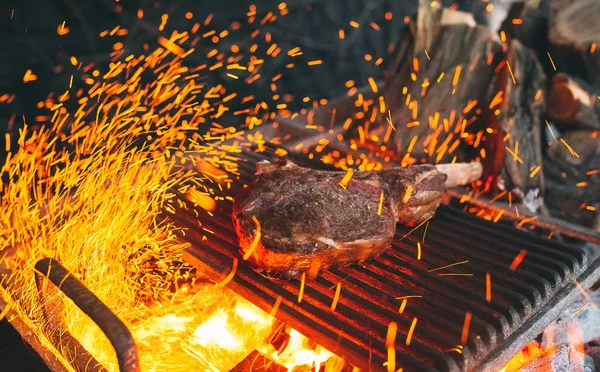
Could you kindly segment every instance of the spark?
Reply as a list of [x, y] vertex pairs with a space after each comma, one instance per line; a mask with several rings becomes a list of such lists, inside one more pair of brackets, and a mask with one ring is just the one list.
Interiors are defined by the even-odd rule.
[[590, 303], [588, 303], [586, 304], [580, 308], [575, 311], [571, 316], [571, 318], [575, 317], [578, 314], [583, 311], [590, 306]]
[[412, 184], [410, 185], [408, 185], [403, 196], [402, 201], [405, 204], [407, 204], [411, 196], [413, 191], [413, 187]]
[[395, 358], [396, 360], [395, 353], [395, 348], [393, 347], [388, 347], [387, 350], [387, 360], [388, 361], [383, 364], [387, 366], [387, 371], [390, 372], [396, 372], [395, 369]]
[[256, 217], [252, 215], [252, 219], [256, 225], [255, 235], [251, 244], [248, 249], [245, 253], [243, 257], [244, 261], [248, 260], [254, 251], [257, 247], [260, 241], [261, 237], [261, 227], [260, 223]]
[[378, 91], [377, 85], [375, 81], [372, 77], [369, 77], [368, 80], [369, 84], [371, 88], [374, 93], [377, 93]]
[[506, 64], [512, 79], [514, 85], [516, 85], [516, 80], [511, 67], [509, 62], [507, 59]]
[[69, 28], [65, 26], [66, 21], [63, 21], [62, 24], [59, 25], [57, 29], [57, 33], [59, 36], [63, 36], [69, 33], [70, 31], [70, 29]]
[[512, 155], [515, 160], [521, 164], [523, 164], [523, 160], [518, 156], [518, 141], [515, 146], [515, 150], [514, 151], [512, 150], [507, 146], [505, 146], [505, 149]]
[[383, 205], [384, 197], [384, 192], [382, 189], [380, 196], [380, 198], [378, 208], [377, 214], [380, 215], [381, 215]]
[[445, 269], [451, 267], [468, 263], [469, 261], [470, 260], [465, 260], [463, 261], [462, 261], [454, 263], [440, 267], [433, 269], [427, 271], [429, 272], [433, 272]]
[[428, 220], [427, 223], [425, 227], [422, 239], [422, 241], [421, 241], [424, 245], [425, 238], [428, 230], [429, 222]]
[[310, 66], [318, 65], [322, 64], [322, 60], [311, 60], [313, 61], [309, 61], [308, 64]]
[[403, 299], [399, 308], [399, 314], [403, 314], [404, 311], [408, 301], [405, 297], [405, 299]]
[[418, 298], [422, 298], [422, 296], [420, 295], [408, 295], [406, 296], [397, 297], [394, 299], [398, 300], [403, 299]]
[[278, 295], [274, 304], [269, 314], [274, 317], [276, 314], [279, 308], [282, 301], [282, 296]]
[[555, 71], [557, 70], [554, 62], [549, 52], [547, 52], [547, 54], [554, 70]]
[[527, 251], [525, 250], [521, 250], [514, 259], [510, 265], [509, 268], [511, 271], [515, 271], [519, 266], [525, 257], [527, 253]]
[[[458, 354], [462, 354], [463, 348], [463, 346], [461, 345], [457, 345], [456, 347], [448, 349], [447, 351], [449, 352], [454, 351], [452, 352], [457, 352]], [[502, 371], [501, 371], [499, 372], [504, 372]]]
[[411, 341], [413, 333], [415, 329], [418, 319], [417, 317], [414, 317], [412, 321], [411, 325], [407, 334], [406, 340], [405, 342], [406, 346], [410, 346]]
[[25, 73], [23, 77], [23, 82], [26, 83], [28, 82], [37, 80], [37, 75], [34, 74], [31, 69], [28, 69]]
[[217, 283], [218, 288], [219, 287], [223, 287], [227, 285], [234, 277], [236, 273], [238, 266], [238, 259], [234, 257], [232, 267], [230, 272], [221, 282]]
[[541, 168], [541, 166], [539, 165], [537, 165], [530, 174], [530, 178], [532, 178], [538, 173]]
[[351, 167], [347, 171], [347, 172], [339, 183], [340, 186], [344, 189], [346, 189], [347, 185], [350, 181], [353, 175], [354, 171]]
[[391, 110], [388, 110], [388, 116], [386, 118], [387, 121], [394, 131], [395, 130], [397, 129], [394, 126], [392, 121]]
[[465, 345], [466, 344], [467, 344], [468, 339], [469, 331], [472, 315], [472, 314], [469, 310], [465, 315], [462, 332], [461, 339], [461, 344]]
[[332, 310], [330, 311], [335, 311], [336, 309], [339, 298], [341, 291], [341, 286], [342, 288], [341, 282], [338, 282], [336, 286], [336, 289], [334, 297], [330, 308]]
[[[453, 76], [452, 86], [456, 87], [455, 86], [459, 83], [458, 82], [461, 74], [462, 66], [460, 65], [458, 65], [455, 70], [454, 77]], [[441, 77], [437, 80], [441, 80]], [[443, 75], [439, 75], [441, 76]]]
[[577, 158], [579, 158], [579, 156], [571, 147], [563, 138], [560, 138], [560, 140], [565, 146], [569, 151], [571, 154]]
[[491, 303], [492, 297], [492, 290], [491, 277], [490, 273], [486, 273], [486, 293], [485, 297], [487, 302], [490, 303]]
[[441, 276], [459, 276], [470, 277], [474, 275], [471, 273], [441, 273], [436, 275]]
[[399, 239], [402, 240], [415, 231], [424, 224], [432, 218], [434, 216], [431, 216], [429, 217], [418, 225], [403, 236]]
[[298, 296], [297, 302], [300, 303], [302, 302], [304, 291], [305, 284], [306, 278], [306, 273], [305, 271], [302, 275], [301, 279], [301, 283], [299, 291]]
[[396, 322], [393, 321], [389, 323], [387, 331], [386, 339], [385, 343], [386, 347], [395, 347], [396, 336], [397, 332], [398, 326]]
[[538, 219], [538, 216], [532, 216], [534, 217], [525, 218], [520, 221], [518, 225], [520, 227], [522, 227], [524, 224], [532, 222]]
[[575, 278], [573, 281], [575, 285], [576, 285], [578, 289], [586, 299], [591, 306], [596, 310], [598, 310], [598, 307], [596, 303], [592, 300], [587, 292]]
[[421, 250], [422, 252], [421, 246], [421, 242], [417, 242], [417, 260], [421, 260]]

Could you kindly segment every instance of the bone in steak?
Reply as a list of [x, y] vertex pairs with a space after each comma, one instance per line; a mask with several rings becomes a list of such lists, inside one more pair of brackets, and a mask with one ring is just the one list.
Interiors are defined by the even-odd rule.
[[250, 185], [235, 198], [233, 209], [233, 220], [239, 240], [241, 252], [252, 267], [268, 276], [292, 278], [312, 269], [337, 267], [363, 261], [376, 256], [389, 248], [395, 233], [396, 222], [409, 225], [417, 224], [433, 216], [440, 203], [445, 188], [473, 182], [481, 176], [481, 165], [477, 163], [464, 164], [422, 165], [373, 171], [356, 172], [344, 188], [339, 184], [347, 172], [316, 170], [300, 167], [289, 161], [279, 161], [275, 163], [263, 162], [258, 163], [256, 173]]

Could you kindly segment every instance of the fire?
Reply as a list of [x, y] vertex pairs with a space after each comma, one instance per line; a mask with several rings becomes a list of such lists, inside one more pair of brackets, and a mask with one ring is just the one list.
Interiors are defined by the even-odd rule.
[[542, 346], [535, 342], [532, 342], [526, 346], [516, 355], [511, 360], [506, 366], [502, 368], [499, 372], [508, 372], [519, 371], [521, 367], [545, 352], [545, 350]]
[[[203, 370], [219, 371], [231, 369], [255, 349], [289, 368], [305, 364], [319, 366], [332, 359], [332, 353], [309, 343], [305, 337], [291, 329], [288, 347], [279, 353], [266, 341], [275, 319], [219, 284], [195, 282], [178, 255], [185, 245], [176, 240], [177, 227], [167, 220], [158, 219], [166, 211], [174, 211], [172, 189], [191, 196], [192, 202], [206, 210], [198, 219], [211, 218], [218, 202], [229, 202], [232, 196], [222, 196], [238, 173], [237, 156], [245, 146], [268, 143], [260, 134], [253, 136], [233, 126], [227, 127], [216, 122], [242, 116], [247, 128], [259, 126], [272, 116], [267, 102], [256, 102], [253, 96], [237, 96], [221, 84], [209, 86], [200, 74], [204, 70], [236, 68], [248, 84], [260, 79], [261, 58], [238, 55], [239, 48], [231, 48], [232, 57], [215, 50], [206, 56], [206, 63], [190, 68], [184, 63], [201, 37], [195, 36], [201, 26], [196, 23], [190, 32], [173, 32], [170, 37], [159, 37], [160, 48], [142, 55], [126, 55], [123, 42], [116, 40], [111, 63], [106, 68], [72, 58], [70, 63], [78, 68], [87, 89], [73, 89], [73, 77], [66, 92], [50, 96], [38, 106], [47, 116], [38, 116], [45, 126], [29, 126], [23, 117], [24, 127], [16, 136], [8, 137], [19, 149], [9, 154], [0, 171], [1, 183], [0, 247], [3, 263], [13, 272], [3, 283], [0, 295], [57, 357], [69, 366], [67, 350], [51, 341], [64, 329], [51, 327], [44, 315], [44, 303], [60, 304], [52, 310], [58, 313], [61, 324], [100, 363], [110, 371], [117, 370], [116, 358], [111, 345], [95, 324], [60, 293], [47, 298], [38, 298], [34, 276], [34, 264], [43, 257], [55, 257], [101, 299], [130, 329], [137, 343], [142, 371]], [[128, 34], [127, 30], [118, 26], [101, 33], [101, 37], [120, 37]], [[29, 69], [22, 80], [27, 83], [37, 78]], [[164, 29], [169, 19], [165, 14], [159, 28]], [[59, 27], [59, 34], [69, 32], [64, 24]], [[226, 30], [212, 37], [225, 38]], [[232, 31], [240, 28], [232, 24]]]

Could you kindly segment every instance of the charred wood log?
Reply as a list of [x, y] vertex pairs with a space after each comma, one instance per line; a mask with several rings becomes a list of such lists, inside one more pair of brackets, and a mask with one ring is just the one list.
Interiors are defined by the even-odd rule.
[[588, 82], [595, 88], [600, 88], [600, 51], [596, 50], [600, 43], [600, 24], [597, 20], [600, 16], [600, 3], [596, 0], [553, 0], [549, 3], [551, 7], [548, 39], [549, 37], [549, 55], [558, 71], [564, 72]]
[[516, 40], [510, 40], [506, 43], [507, 48], [505, 65], [498, 75], [496, 87], [497, 95], [502, 97], [502, 101], [495, 109], [499, 110], [491, 117], [490, 126], [495, 129], [499, 130], [495, 138], [493, 158], [497, 166], [499, 157], [503, 159], [501, 163], [503, 177], [507, 182], [506, 187], [515, 192], [522, 198], [531, 190], [537, 190], [541, 193], [544, 189], [544, 174], [542, 169], [542, 155], [541, 136], [542, 116], [545, 106], [543, 91], [546, 80], [542, 67], [533, 53]]
[[[365, 125], [361, 136], [375, 141], [393, 151], [404, 161], [409, 162], [424, 158], [431, 162], [447, 161], [455, 156], [461, 161], [464, 142], [459, 139], [472, 128], [486, 110], [492, 93], [490, 88], [495, 77], [495, 68], [500, 59], [501, 45], [490, 29], [476, 24], [471, 14], [443, 9], [439, 5], [432, 7], [429, 1], [421, 1], [416, 21], [411, 22], [409, 31], [398, 48], [395, 60], [388, 70], [390, 77], [386, 82], [382, 94], [386, 109], [375, 123]], [[476, 158], [477, 150], [469, 158]]]
[[594, 93], [593, 88], [583, 81], [567, 75], [563, 73], [558, 73], [553, 77], [549, 95], [548, 115], [558, 124], [561, 124], [564, 129], [575, 127], [581, 127], [595, 129], [600, 129], [600, 104], [598, 104], [598, 95]]
[[547, 189], [546, 202], [552, 213], [561, 216], [569, 221], [575, 222], [587, 227], [595, 228], [595, 225], [600, 207], [600, 131], [592, 130], [583, 130], [564, 133], [560, 140], [548, 149], [547, 156], [544, 160], [545, 172], [547, 179]]

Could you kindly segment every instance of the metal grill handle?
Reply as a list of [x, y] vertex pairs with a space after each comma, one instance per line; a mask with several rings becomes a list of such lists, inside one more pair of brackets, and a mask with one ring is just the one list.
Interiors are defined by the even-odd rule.
[[[38, 276], [42, 275], [46, 277], [62, 292], [75, 303], [75, 305], [94, 321], [108, 338], [115, 350], [119, 366], [120, 372], [140, 372], [138, 353], [136, 344], [130, 332], [123, 322], [94, 294], [79, 280], [76, 277], [57, 261], [51, 258], [44, 258], [36, 263], [35, 268], [38, 272]], [[36, 280], [39, 291], [40, 281]]]

